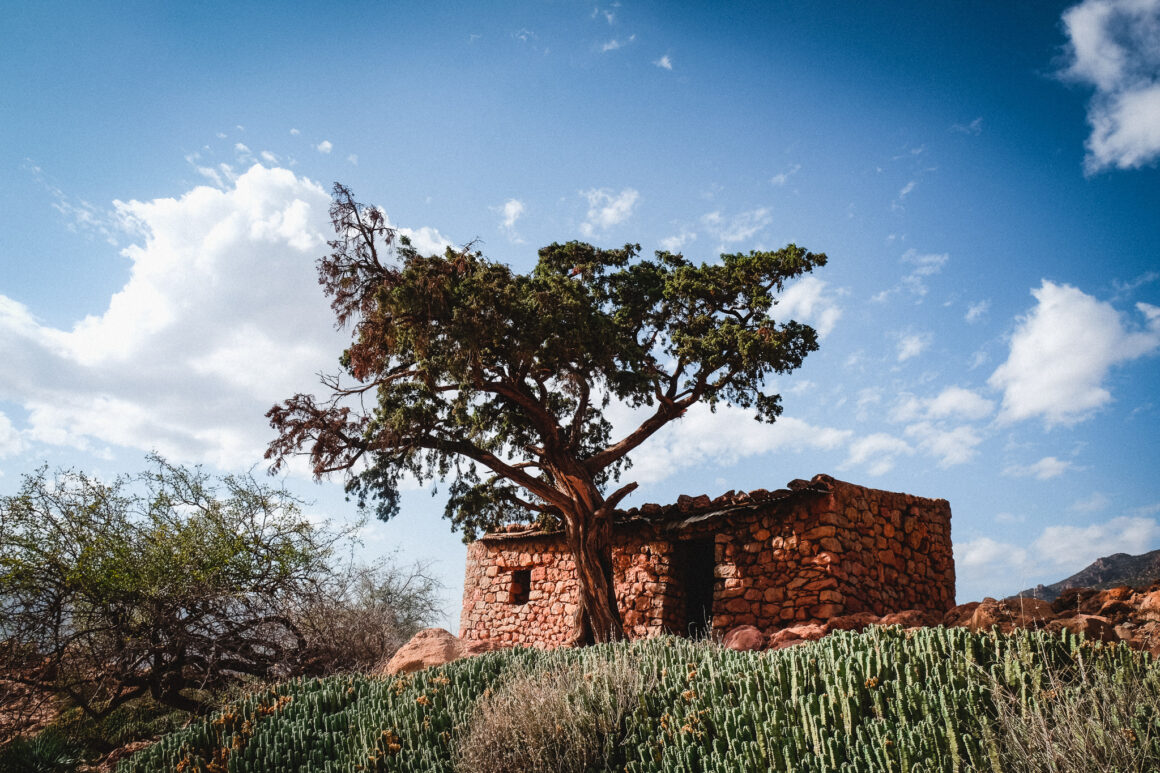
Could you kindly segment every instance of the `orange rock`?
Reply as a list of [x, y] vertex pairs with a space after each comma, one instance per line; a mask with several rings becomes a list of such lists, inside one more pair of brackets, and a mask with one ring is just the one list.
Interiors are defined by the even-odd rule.
[[[408, 673], [443, 664], [464, 657], [472, 656], [499, 648], [492, 641], [483, 639], [465, 642], [442, 628], [429, 628], [420, 631], [388, 660], [375, 668], [372, 673], [378, 676], [394, 675], [402, 673]], [[510, 637], [510, 633], [503, 636]]]
[[1086, 639], [1111, 643], [1118, 642], [1120, 638], [1116, 632], [1114, 625], [1106, 618], [1081, 613], [1071, 617], [1057, 619], [1048, 623], [1048, 630], [1056, 631], [1067, 630], [1076, 634], [1083, 634]]
[[741, 625], [729, 631], [722, 640], [722, 645], [727, 648], [738, 651], [757, 651], [765, 648], [766, 641], [766, 635], [753, 625]]

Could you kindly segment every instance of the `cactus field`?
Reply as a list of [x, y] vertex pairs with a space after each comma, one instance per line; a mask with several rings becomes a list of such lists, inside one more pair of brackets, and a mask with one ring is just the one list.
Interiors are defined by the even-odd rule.
[[[639, 773], [647, 771], [1006, 771], [1004, 742], [995, 702], [1005, 700], [1019, 711], [1035, 713], [1096, 681], [1142, 685], [1151, 696], [1160, 692], [1160, 664], [1125, 647], [1089, 643], [1075, 637], [1026, 632], [1004, 635], [935, 628], [907, 631], [894, 627], [835, 633], [818, 642], [774, 652], [738, 653], [712, 644], [669, 637], [576, 650], [512, 650], [495, 652], [398, 678], [348, 676], [287, 682], [243, 699], [205, 721], [168, 736], [120, 765], [118, 773], [225, 773], [297, 771], [459, 771], [458, 750], [481, 702], [493, 699], [511, 681], [532, 674], [575, 674], [574, 683], [589, 679], [610, 661], [627, 662], [641, 674], [630, 706], [616, 722], [604, 768]], [[1101, 719], [1100, 730], [1138, 752], [1142, 771], [1160, 759], [1160, 717], [1143, 704]], [[528, 722], [561, 722], [528, 706]], [[575, 712], [592, 711], [590, 703], [576, 698]]]

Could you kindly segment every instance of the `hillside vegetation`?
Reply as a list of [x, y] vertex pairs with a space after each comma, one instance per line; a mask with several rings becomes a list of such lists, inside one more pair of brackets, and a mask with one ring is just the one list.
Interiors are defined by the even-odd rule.
[[834, 633], [821, 641], [776, 652], [742, 653], [671, 637], [581, 649], [500, 651], [397, 678], [346, 676], [288, 682], [237, 702], [223, 712], [173, 735], [121, 764], [119, 773], [253, 771], [673, 771], [1152, 770], [1160, 766], [1160, 666], [1148, 656], [1123, 647], [1088, 643], [1073, 636], [1026, 632], [1004, 635], [935, 628], [906, 631], [896, 627]]

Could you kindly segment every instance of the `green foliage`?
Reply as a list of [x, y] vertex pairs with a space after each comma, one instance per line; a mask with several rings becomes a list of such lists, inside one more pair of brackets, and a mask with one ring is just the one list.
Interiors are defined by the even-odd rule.
[[6, 773], [70, 773], [76, 770], [83, 760], [81, 753], [75, 743], [64, 735], [50, 729], [41, 732], [31, 739], [17, 738], [0, 749], [0, 769]]
[[[671, 637], [577, 650], [495, 652], [400, 678], [345, 677], [291, 682], [239, 702], [211, 720], [170, 736], [122, 764], [120, 773], [175, 771], [453, 771], [458, 740], [469, 737], [505, 688], [535, 673], [570, 700], [578, 720], [603, 710], [584, 709], [591, 682], [573, 678], [571, 688], [548, 674], [600, 674], [615, 657], [638, 663], [642, 688], [613, 733], [616, 755], [606, 769], [639, 773], [646, 771], [1006, 771], [1010, 752], [999, 730], [995, 685], [1031, 710], [1051, 699], [1052, 679], [1079, 687], [1083, 679], [1145, 684], [1151, 700], [1157, 700], [1157, 663], [1126, 648], [1090, 644], [1073, 637], [1023, 632], [1010, 636], [937, 628], [910, 633], [892, 628], [836, 633], [819, 642], [774, 653], [738, 653]], [[1160, 765], [1160, 714], [1128, 711], [1145, 770]]]
[[[338, 658], [331, 645], [344, 639], [329, 627], [337, 618], [397, 636], [433, 609], [431, 582], [398, 583], [406, 577], [387, 564], [377, 569], [340, 572], [332, 567], [332, 549], [344, 535], [312, 524], [300, 511], [300, 503], [284, 490], [272, 489], [245, 475], [219, 479], [154, 458], [151, 472], [106, 482], [76, 471], [27, 475], [16, 495], [0, 498], [0, 678], [56, 694], [96, 719], [145, 696], [174, 708], [197, 713], [209, 708], [202, 697], [247, 678], [330, 671]], [[403, 617], [389, 617], [391, 595], [399, 593]], [[356, 654], [365, 660], [384, 654], [364, 645]], [[370, 644], [386, 645], [381, 635]], [[410, 577], [425, 579], [419, 570]]]
[[[718, 261], [698, 265], [677, 254], [658, 252], [653, 259], [641, 258], [639, 244], [604, 250], [578, 241], [544, 247], [533, 270], [523, 275], [468, 248], [424, 256], [387, 224], [380, 209], [355, 202], [349, 189], [336, 184], [331, 216], [338, 237], [319, 264], [320, 279], [341, 324], [353, 324], [353, 341], [340, 360], [352, 385], [327, 380], [331, 393], [321, 402], [299, 394], [267, 414], [280, 435], [266, 454], [278, 465], [292, 453], [309, 452], [316, 475], [348, 470], [348, 489], [363, 502], [376, 499], [380, 518], [397, 513], [399, 480], [408, 474], [421, 480], [453, 478], [446, 514], [468, 537], [533, 510], [587, 518], [603, 497], [598, 493], [619, 476], [630, 451], [695, 402], [729, 403], [753, 409], [759, 419], [772, 422], [781, 411], [778, 395], [765, 392], [765, 376], [794, 370], [818, 343], [810, 327], [770, 316], [785, 282], [826, 263], [826, 256], [791, 245], [779, 250], [722, 255]], [[615, 441], [603, 412], [612, 397], [653, 411], [636, 432]], [[348, 397], [373, 395], [373, 408], [360, 412]], [[579, 494], [566, 477], [581, 480], [589, 490]]]

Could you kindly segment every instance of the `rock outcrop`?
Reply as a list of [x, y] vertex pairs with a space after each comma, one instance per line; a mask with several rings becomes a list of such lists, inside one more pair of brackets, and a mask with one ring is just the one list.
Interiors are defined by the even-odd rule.
[[462, 658], [476, 655], [500, 648], [499, 644], [489, 641], [464, 641], [442, 628], [428, 628], [420, 631], [388, 660], [374, 669], [372, 673], [377, 676], [384, 676], [408, 673], [440, 665]]

